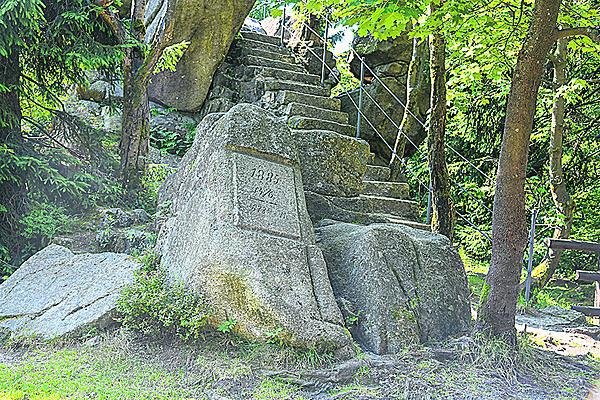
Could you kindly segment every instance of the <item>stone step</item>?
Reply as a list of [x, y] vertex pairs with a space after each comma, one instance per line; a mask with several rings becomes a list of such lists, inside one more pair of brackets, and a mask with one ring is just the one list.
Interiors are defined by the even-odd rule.
[[254, 72], [256, 76], [261, 76], [280, 80], [293, 81], [305, 84], [312, 85], [319, 85], [320, 81], [320, 77], [318, 75], [314, 75], [306, 73], [302, 73], [283, 69], [267, 67], [250, 67], [255, 70]]
[[271, 44], [278, 45], [281, 43], [281, 38], [276, 36], [270, 36], [263, 34], [262, 34], [255, 32], [249, 32], [243, 31], [245, 32], [241, 32], [241, 34], [242, 38]]
[[273, 60], [266, 58], [256, 56], [252, 55], [249, 55], [244, 57], [246, 64], [250, 66], [258, 66], [276, 68], [296, 72], [305, 73], [305, 69], [302, 65]]
[[417, 222], [408, 220], [400, 219], [397, 218], [392, 216], [384, 216], [387, 217], [388, 223], [390, 223], [404, 225], [417, 229], [428, 231], [431, 231], [431, 227], [430, 225]]
[[282, 91], [277, 93], [275, 98], [271, 100], [275, 103], [285, 105], [292, 103], [299, 103], [336, 111], [340, 111], [341, 107], [341, 99], [308, 94], [292, 91]]
[[292, 81], [280, 80], [276, 80], [271, 78], [263, 79], [264, 89], [266, 91], [291, 91], [303, 94], [316, 96], [320, 96], [327, 97], [330, 93], [329, 89], [318, 86], [313, 85], [309, 85], [297, 82]]
[[319, 119], [331, 121], [342, 124], [348, 124], [348, 120], [349, 118], [347, 113], [331, 110], [315, 107], [309, 105], [297, 103], [289, 103], [285, 111], [285, 114], [291, 116], [297, 116], [317, 118]]
[[272, 44], [243, 38], [241, 39], [236, 39], [234, 42], [235, 46], [239, 48], [248, 48], [264, 50], [274, 53], [285, 55], [292, 55], [291, 50], [285, 46], [281, 46], [277, 44]]
[[[418, 220], [418, 205], [414, 202], [405, 200], [385, 199], [383, 201], [373, 196], [344, 197], [332, 196], [328, 196], [305, 190], [305, 195], [310, 216], [314, 224], [318, 224], [322, 219], [331, 219], [344, 222], [361, 224], [382, 223], [394, 223], [400, 221], [414, 222]], [[385, 204], [386, 201], [395, 205]]]
[[250, 47], [244, 47], [239, 47], [239, 51], [242, 56], [255, 56], [275, 61], [288, 63], [292, 64], [296, 63], [296, 59], [292, 54], [279, 52], [275, 52], [267, 49]]
[[336, 122], [314, 118], [310, 118], [298, 116], [291, 116], [288, 120], [288, 124], [292, 129], [307, 130], [320, 130], [337, 132], [337, 133], [348, 136], [353, 137], [356, 129], [352, 126], [347, 124], [341, 124]]
[[386, 197], [367, 195], [362, 195], [354, 198], [341, 198], [345, 204], [340, 206], [346, 209], [375, 214], [387, 214], [402, 219], [417, 220], [418, 216], [418, 205], [415, 201], [396, 199]]
[[391, 172], [389, 167], [382, 166], [368, 165], [366, 174], [365, 175], [364, 180], [369, 181], [377, 181], [384, 182], [389, 181]]
[[364, 187], [363, 194], [370, 195], [386, 197], [398, 199], [407, 199], [409, 196], [409, 185], [406, 183], [395, 182], [391, 182], [371, 181], [367, 180], [363, 181]]

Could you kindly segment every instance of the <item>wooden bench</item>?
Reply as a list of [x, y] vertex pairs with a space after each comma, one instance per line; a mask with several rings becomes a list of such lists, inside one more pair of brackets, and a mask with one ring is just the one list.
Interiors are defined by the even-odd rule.
[[576, 281], [580, 282], [593, 283], [595, 284], [595, 290], [594, 303], [593, 307], [581, 306], [572, 306], [572, 309], [582, 313], [587, 316], [592, 317], [600, 317], [600, 243], [561, 239], [548, 239], [548, 247], [554, 250], [573, 250], [585, 252], [594, 253], [598, 255], [598, 272], [578, 270], [576, 272]]

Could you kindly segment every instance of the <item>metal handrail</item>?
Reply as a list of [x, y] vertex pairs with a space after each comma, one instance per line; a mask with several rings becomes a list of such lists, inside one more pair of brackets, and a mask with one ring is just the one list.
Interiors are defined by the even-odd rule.
[[[359, 132], [360, 126], [360, 122], [363, 118], [385, 145], [392, 153], [392, 160], [397, 159], [413, 177], [428, 193], [431, 197], [432, 191], [430, 186], [422, 182], [418, 177], [417, 173], [412, 170], [403, 158], [398, 155], [395, 150], [387, 141], [380, 132], [362, 111], [361, 102], [363, 93], [365, 93], [384, 115], [413, 146], [421, 156], [423, 153], [410, 137], [403, 132], [400, 127], [368, 92], [363, 90], [362, 87], [365, 67], [370, 71], [374, 78], [378, 80], [384, 88], [422, 127], [426, 128], [426, 125], [413, 113], [406, 106], [365, 62], [364, 58], [357, 54], [355, 50], [351, 48], [351, 50], [361, 62], [361, 91], [358, 105], [354, 100], [348, 91], [344, 87], [344, 93], [348, 98], [357, 110], [357, 138], [360, 138]], [[302, 21], [303, 26], [307, 28], [319, 38], [323, 44], [323, 51], [322, 58], [317, 54], [308, 46], [306, 47], [309, 52], [318, 59], [321, 59], [322, 66], [321, 71], [321, 83], [325, 84], [325, 74], [328, 69], [332, 76], [339, 84], [341, 80], [335, 76], [335, 71], [326, 64], [326, 55], [328, 40], [324, 38], [310, 26]], [[457, 210], [455, 210], [457, 216], [479, 233], [491, 242], [491, 238], [489, 234], [481, 229]], [[461, 191], [474, 199], [478, 202], [490, 213], [493, 211], [483, 203], [481, 199], [477, 198], [456, 181], [453, 181]], [[491, 178], [472, 163], [456, 150], [448, 145], [449, 148], [480, 173], [488, 179], [493, 180]], [[282, 22], [282, 39], [284, 35], [284, 30], [294, 33]], [[326, 32], [329, 27], [329, 21], [326, 17]], [[428, 216], [430, 213], [429, 208], [430, 206], [428, 203]], [[333, 55], [334, 59], [339, 59], [339, 57]]]
[[[350, 47], [350, 52], [359, 59], [361, 63], [361, 85], [363, 84], [364, 70], [365, 66], [371, 74], [393, 98], [395, 100], [402, 106], [405, 111], [417, 121], [423, 128], [427, 128], [426, 124], [410, 110], [404, 102], [400, 99], [397, 96], [369, 65], [365, 62], [364, 57], [358, 54], [354, 48]], [[445, 145], [454, 153], [476, 170], [488, 180], [493, 181], [493, 178], [491, 177], [474, 164], [449, 144]], [[317, 32], [304, 22], [303, 24], [324, 43], [327, 41]], [[332, 25], [330, 21], [325, 15], [326, 26]], [[401, 133], [408, 139], [408, 138], [402, 131]], [[335, 60], [339, 58], [334, 55]], [[401, 128], [395, 124], [398, 129]], [[387, 118], [394, 122], [391, 118]]]

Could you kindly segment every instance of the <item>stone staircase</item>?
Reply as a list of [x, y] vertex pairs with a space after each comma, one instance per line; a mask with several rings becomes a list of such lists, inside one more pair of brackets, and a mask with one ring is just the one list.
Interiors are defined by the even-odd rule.
[[[341, 100], [331, 97], [331, 87], [320, 85], [320, 76], [309, 73], [301, 62], [297, 61], [291, 50], [280, 45], [279, 38], [252, 32], [242, 32], [234, 42], [226, 66], [221, 69], [219, 82], [228, 82], [229, 89], [237, 93], [235, 97], [216, 103], [221, 104], [250, 102], [258, 104], [286, 120], [297, 140], [303, 166], [303, 178], [309, 212], [315, 225], [323, 219], [332, 219], [356, 223], [367, 223], [382, 222], [403, 224], [422, 229], [430, 228], [418, 222], [419, 209], [416, 202], [409, 200], [409, 188], [406, 182], [390, 182], [390, 172], [389, 167], [370, 165], [368, 161], [373, 159], [366, 142], [355, 138], [356, 127], [350, 124], [348, 114], [341, 111]], [[223, 93], [223, 89], [212, 88], [214, 92]]]

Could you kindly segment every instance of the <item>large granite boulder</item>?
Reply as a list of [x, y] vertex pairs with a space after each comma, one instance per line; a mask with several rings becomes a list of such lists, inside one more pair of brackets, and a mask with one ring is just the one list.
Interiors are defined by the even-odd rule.
[[172, 17], [174, 29], [171, 44], [189, 41], [190, 43], [174, 72], [166, 71], [154, 76], [149, 87], [150, 98], [158, 103], [184, 111], [197, 111], [203, 104], [211, 84], [215, 72], [225, 57], [234, 38], [244, 22], [255, 1], [251, 0], [224, 0], [218, 1], [192, 0], [151, 0], [148, 5], [146, 15], [147, 32], [146, 39], [150, 43], [163, 23], [168, 1], [176, 1]]
[[141, 266], [127, 255], [112, 253], [88, 254], [76, 255], [66, 248], [58, 245], [51, 245], [32, 256], [13, 274], [0, 287], [0, 331], [5, 331], [16, 337], [25, 337], [34, 336], [49, 339], [103, 329], [114, 323], [113, 317], [117, 299], [123, 286], [133, 282], [135, 271]]
[[397, 352], [411, 344], [440, 340], [468, 330], [470, 323], [469, 293], [465, 271], [460, 258], [446, 237], [401, 225], [389, 224], [376, 224], [365, 226], [330, 221], [317, 229], [317, 242], [325, 257], [333, 290], [353, 336], [366, 350], [380, 354]]
[[210, 322], [216, 326], [226, 321], [235, 321], [234, 332], [251, 340], [279, 340], [294, 346], [327, 348], [347, 353], [352, 341], [334, 299], [322, 253], [314, 242], [314, 233], [306, 208], [299, 160], [293, 138], [287, 125], [259, 107], [241, 103], [223, 115], [209, 116], [200, 124], [194, 144], [184, 158], [178, 171], [168, 182], [169, 190], [164, 191], [162, 198], [171, 201], [173, 215], [165, 223], [158, 239], [158, 249], [162, 256], [162, 265], [172, 280], [183, 282], [191, 289], [202, 294], [212, 306], [214, 313]]

